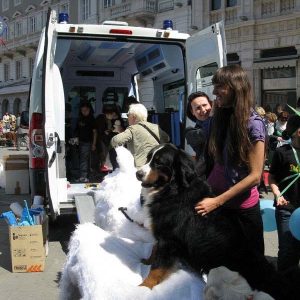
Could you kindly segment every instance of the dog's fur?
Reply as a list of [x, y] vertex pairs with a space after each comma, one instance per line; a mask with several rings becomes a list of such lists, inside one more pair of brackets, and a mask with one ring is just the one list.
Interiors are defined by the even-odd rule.
[[[243, 233], [238, 217], [235, 212], [221, 207], [205, 216], [197, 215], [194, 208], [196, 203], [205, 197], [213, 196], [211, 190], [207, 183], [201, 180], [196, 174], [193, 160], [183, 151], [170, 144], [163, 144], [154, 148], [148, 155], [148, 162], [144, 167], [137, 171], [137, 177], [142, 183], [145, 206], [148, 210], [152, 224], [152, 230], [157, 242], [156, 256], [149, 275], [141, 285], [151, 288], [161, 282], [169, 275], [179, 262], [184, 264], [199, 274], [208, 272], [212, 269], [223, 265], [233, 271], [239, 272], [248, 282], [252, 288], [266, 292], [276, 299], [299, 299], [300, 290], [296, 291], [290, 282], [274, 270], [273, 266], [264, 257], [249, 245], [246, 237]], [[299, 288], [299, 275], [297, 284]]]

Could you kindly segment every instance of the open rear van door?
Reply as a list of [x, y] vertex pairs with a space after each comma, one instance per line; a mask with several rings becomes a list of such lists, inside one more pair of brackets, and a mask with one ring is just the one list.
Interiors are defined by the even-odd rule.
[[46, 157], [46, 174], [47, 194], [52, 217], [54, 218], [61, 213], [60, 212], [59, 203], [67, 201], [67, 184], [65, 175], [64, 150], [65, 128], [65, 105], [63, 85], [59, 68], [54, 62], [57, 40], [57, 36], [55, 28], [56, 20], [56, 15], [55, 11], [48, 12], [48, 19], [45, 31], [45, 40], [43, 62], [43, 75], [42, 94], [43, 104], [44, 126], [44, 139], [47, 153]]
[[225, 34], [223, 22], [219, 22], [193, 35], [187, 39], [186, 46], [187, 71], [188, 89], [188, 95], [193, 92], [198, 91], [206, 92], [212, 98], [212, 88], [211, 79], [216, 70], [226, 64], [226, 47]]

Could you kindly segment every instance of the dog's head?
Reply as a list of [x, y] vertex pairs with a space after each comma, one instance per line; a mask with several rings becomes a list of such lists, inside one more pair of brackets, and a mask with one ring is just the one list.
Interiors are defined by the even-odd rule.
[[196, 173], [194, 163], [190, 156], [187, 153], [171, 144], [161, 144], [152, 149], [149, 153], [147, 160], [147, 164], [140, 169], [136, 172], [137, 179], [141, 181], [143, 187], [148, 188], [161, 188], [168, 184], [172, 182], [177, 184], [178, 189], [190, 187], [189, 186], [192, 180], [197, 176]]

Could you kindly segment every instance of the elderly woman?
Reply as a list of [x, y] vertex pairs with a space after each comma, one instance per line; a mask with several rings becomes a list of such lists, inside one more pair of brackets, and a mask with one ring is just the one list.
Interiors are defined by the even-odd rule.
[[111, 143], [112, 147], [117, 147], [125, 144], [134, 157], [135, 165], [138, 168], [142, 166], [146, 163], [147, 156], [150, 150], [155, 146], [161, 143], [169, 142], [169, 137], [167, 133], [160, 129], [158, 125], [147, 122], [148, 113], [146, 108], [143, 104], [137, 103], [139, 104], [132, 104], [129, 106], [128, 117], [128, 123], [129, 125], [125, 131], [116, 135], [112, 138]]

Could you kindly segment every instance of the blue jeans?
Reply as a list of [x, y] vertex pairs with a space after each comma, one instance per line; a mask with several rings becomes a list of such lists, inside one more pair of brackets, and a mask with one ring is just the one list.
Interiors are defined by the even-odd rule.
[[82, 177], [87, 178], [89, 173], [90, 165], [91, 145], [92, 147], [91, 143], [87, 143], [81, 142], [79, 144], [79, 159], [80, 173], [80, 177]]
[[276, 209], [275, 213], [278, 233], [279, 248], [278, 253], [278, 259], [277, 264], [278, 270], [282, 271], [294, 266], [298, 266], [300, 258], [300, 241], [294, 238], [291, 233], [289, 227], [289, 222], [292, 212], [282, 209]]

